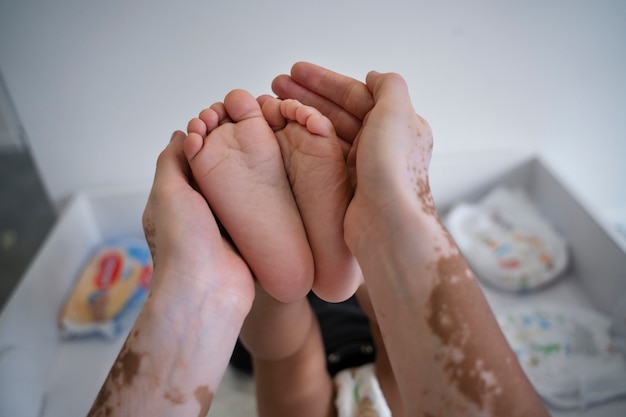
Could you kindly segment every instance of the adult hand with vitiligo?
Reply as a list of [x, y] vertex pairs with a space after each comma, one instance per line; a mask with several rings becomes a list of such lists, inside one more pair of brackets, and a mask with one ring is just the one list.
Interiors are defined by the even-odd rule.
[[546, 409], [521, 369], [516, 357], [503, 336], [474, 275], [438, 216], [430, 190], [428, 174], [433, 142], [430, 126], [414, 111], [405, 80], [397, 74], [369, 73], [364, 83], [308, 63], [297, 63], [289, 76], [281, 76], [274, 80], [273, 88], [282, 98], [295, 98], [316, 107], [331, 119], [341, 136], [352, 143], [348, 163], [353, 177], [354, 195], [348, 207], [344, 222], [346, 242], [360, 265], [378, 325], [381, 330], [401, 400], [403, 410], [396, 414], [411, 416], [548, 416]]
[[221, 236], [217, 223], [205, 199], [192, 187], [191, 174], [183, 150], [185, 134], [179, 131], [174, 133], [170, 143], [159, 156], [152, 189], [143, 216], [144, 231], [151, 250], [154, 263], [154, 273], [150, 293], [88, 416], [206, 416], [214, 394], [225, 371], [241, 326], [252, 305], [254, 294], [254, 281], [247, 265], [227, 240]]
[[[391, 407], [398, 416], [548, 416], [542, 402], [534, 391], [503, 336], [473, 274], [439, 218], [429, 189], [428, 172], [433, 140], [429, 126], [414, 111], [404, 79], [396, 74], [369, 73], [366, 84], [311, 64], [296, 63], [290, 76], [279, 76], [272, 87], [281, 99], [294, 99], [314, 107], [331, 121], [338, 135], [349, 144], [348, 167], [353, 193], [348, 203], [344, 221], [344, 240], [361, 268], [374, 315], [380, 330], [393, 372], [386, 375], [397, 388], [400, 404]], [[144, 216], [144, 227], [155, 261], [154, 283], [150, 295], [91, 410], [90, 416], [205, 416], [226, 367], [236, 338], [254, 299], [254, 281], [245, 261], [222, 236], [207, 201], [191, 185], [192, 179], [183, 150], [184, 134], [178, 133], [159, 158], [153, 188]], [[381, 386], [388, 387], [388, 381], [381, 380]], [[333, 408], [321, 407], [332, 414]]]

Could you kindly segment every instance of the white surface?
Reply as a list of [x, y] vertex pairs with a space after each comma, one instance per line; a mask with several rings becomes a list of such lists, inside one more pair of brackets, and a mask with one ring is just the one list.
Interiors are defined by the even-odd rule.
[[549, 1], [453, 0], [434, 1], [416, 0], [319, 0], [312, 3], [280, 0], [269, 3], [249, 1], [167, 1], [115, 0], [106, 2], [23, 0], [0, 2], [0, 66], [28, 136], [37, 163], [52, 199], [58, 203], [82, 188], [151, 181], [155, 159], [174, 129], [183, 128], [190, 117], [234, 87], [243, 87], [256, 94], [268, 92], [272, 78], [298, 60], [309, 60], [362, 79], [369, 69], [398, 71], [407, 77], [416, 109], [432, 124], [436, 137], [435, 154], [503, 149], [515, 154], [520, 149], [546, 152], [594, 206], [611, 208], [614, 202], [626, 200], [624, 165], [619, 156], [624, 154], [626, 91], [626, 6], [623, 0], [553, 0]]
[[[73, 282], [91, 250], [104, 239], [115, 235], [142, 236], [141, 215], [147, 198], [148, 188], [141, 189], [98, 191], [80, 193], [68, 205], [0, 316], [0, 346], [11, 345], [31, 349], [45, 375], [45, 409], [42, 417], [78, 417], [86, 414], [109, 370], [124, 340], [124, 335], [112, 343], [95, 340], [64, 342], [60, 341], [56, 323], [58, 311], [69, 291]], [[437, 194], [437, 202], [443, 206], [459, 198], [467, 198], [467, 190], [477, 188], [486, 181], [516, 181], [529, 187], [530, 195], [538, 199], [554, 197], [572, 209], [573, 219], [589, 236], [603, 231], [558, 193], [564, 191], [548, 181], [546, 172], [535, 175], [536, 162], [523, 163], [520, 169], [509, 172], [511, 167], [522, 162], [514, 158], [503, 164], [501, 155], [494, 154], [474, 159], [440, 160], [433, 166], [434, 182], [432, 187], [444, 185], [455, 178], [458, 188], [465, 184], [466, 195]], [[611, 252], [600, 246], [611, 240], [593, 240], [601, 243], [589, 257], [580, 258], [571, 271], [553, 285], [537, 293], [523, 297], [485, 289], [486, 295], [494, 311], [534, 303], [563, 303], [567, 305], [598, 308], [598, 302], [612, 307], [612, 292], [618, 292], [623, 283], [619, 275], [580, 277], [580, 271], [603, 269], [594, 262], [607, 260], [601, 256], [606, 251], [611, 257], [608, 265], [622, 265], [626, 256], [623, 252]], [[218, 391], [211, 415], [252, 416], [254, 411], [253, 383], [239, 379], [231, 372], [227, 372], [223, 384]], [[626, 400], [592, 408], [585, 412], [564, 413], [553, 411], [554, 416], [612, 417], [626, 414]], [[592, 285], [614, 285], [619, 290], [610, 290], [608, 294], [598, 293], [591, 297], [588, 291], [589, 279]], [[455, 168], [452, 176], [440, 175]], [[613, 283], [601, 280], [619, 280]], [[547, 195], [540, 189], [545, 186]]]
[[23, 348], [10, 347], [0, 347], [0, 416], [10, 416], [39, 417], [42, 408], [44, 387], [43, 369], [37, 365], [36, 359], [30, 351]]
[[147, 197], [147, 192], [118, 190], [113, 192], [100, 192], [77, 195], [63, 213], [0, 315], [0, 346], [13, 346], [17, 349], [27, 349], [31, 351], [37, 366], [44, 370], [45, 386], [44, 412], [42, 416], [85, 416], [124, 341], [124, 335], [112, 342], [107, 342], [92, 340], [64, 342], [60, 340], [57, 324], [58, 311], [70, 292], [73, 283], [89, 255], [104, 239], [120, 235], [142, 237], [141, 216]]

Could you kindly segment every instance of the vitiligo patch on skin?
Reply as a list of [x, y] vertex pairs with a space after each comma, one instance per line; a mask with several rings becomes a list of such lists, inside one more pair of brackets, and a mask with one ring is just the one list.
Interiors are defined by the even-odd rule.
[[479, 349], [474, 346], [474, 341], [467, 312], [461, 311], [458, 305], [466, 304], [468, 299], [480, 296], [479, 291], [465, 260], [459, 252], [448, 256], [442, 256], [431, 267], [436, 278], [427, 305], [427, 323], [435, 335], [441, 340], [442, 348], [434, 359], [442, 364], [443, 370], [451, 384], [457, 387], [460, 393], [480, 410], [489, 411], [494, 407], [497, 397], [501, 394], [501, 390], [498, 379], [495, 373], [486, 367], [484, 362], [478, 355]]

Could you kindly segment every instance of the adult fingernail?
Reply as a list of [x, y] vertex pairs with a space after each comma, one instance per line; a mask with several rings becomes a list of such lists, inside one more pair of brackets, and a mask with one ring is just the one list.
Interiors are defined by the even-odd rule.
[[170, 143], [174, 140], [178, 133], [178, 131], [174, 131], [170, 139]]

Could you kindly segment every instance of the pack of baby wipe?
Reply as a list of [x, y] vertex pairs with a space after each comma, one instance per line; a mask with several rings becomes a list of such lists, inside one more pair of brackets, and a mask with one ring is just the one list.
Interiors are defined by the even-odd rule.
[[119, 238], [103, 242], [89, 258], [77, 279], [70, 296], [60, 310], [59, 326], [64, 337], [81, 337], [95, 335], [111, 338], [121, 333], [124, 326], [124, 321], [146, 297], [151, 283], [153, 267], [149, 248], [144, 240], [131, 238]]
[[462, 203], [451, 209], [445, 219], [445, 223], [456, 242], [479, 279], [500, 289], [515, 291], [521, 291], [534, 289], [550, 282], [564, 271], [568, 262], [568, 255], [566, 242], [537, 210], [523, 190], [499, 187], [494, 189], [476, 204]]

